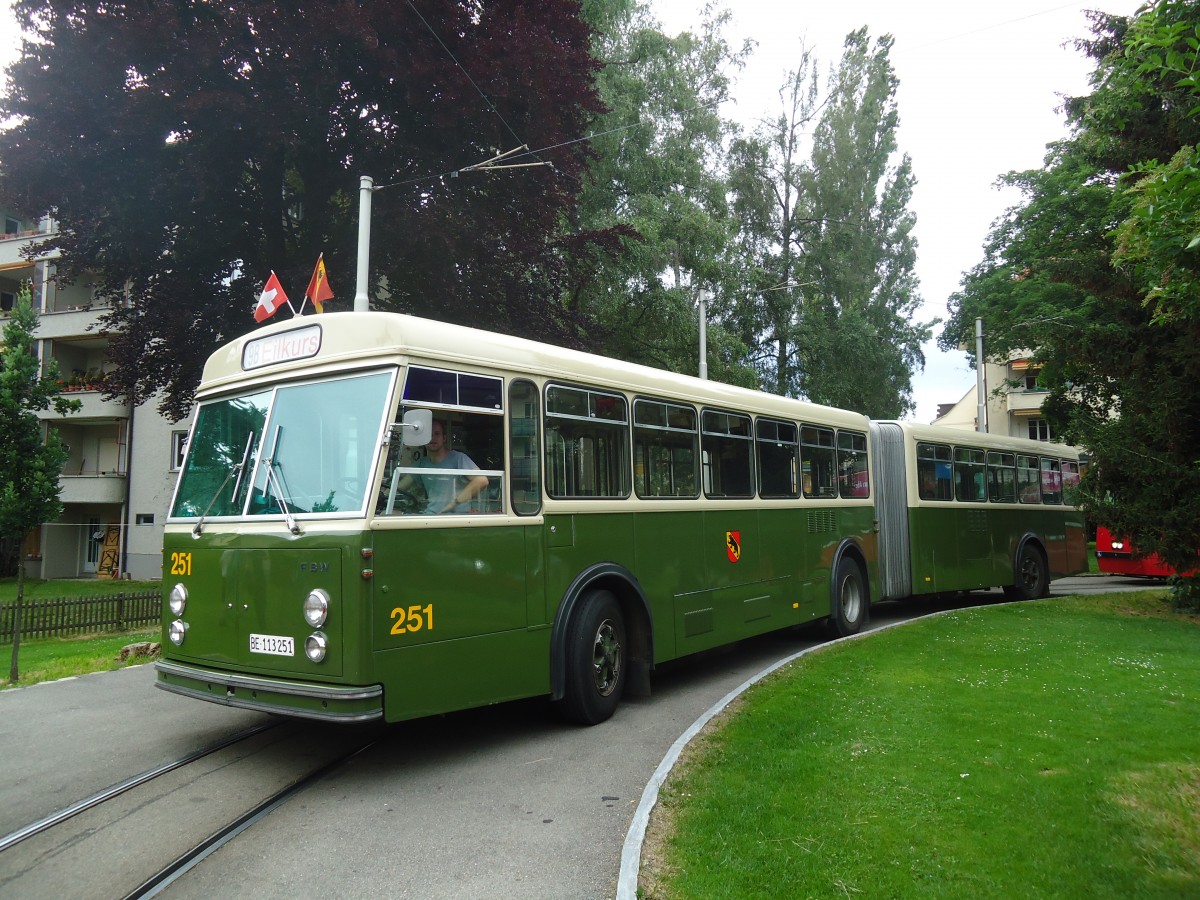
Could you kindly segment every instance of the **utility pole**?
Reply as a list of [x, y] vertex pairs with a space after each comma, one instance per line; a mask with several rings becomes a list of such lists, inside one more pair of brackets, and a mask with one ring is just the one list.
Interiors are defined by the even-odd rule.
[[708, 374], [706, 355], [706, 333], [708, 290], [701, 288], [698, 293], [699, 303], [699, 378], [707, 380]]
[[360, 207], [357, 256], [356, 290], [353, 306], [354, 312], [366, 312], [369, 308], [369, 292], [368, 288], [372, 193], [374, 189], [373, 179], [369, 176], [360, 176]]
[[975, 319], [976, 341], [977, 389], [977, 431], [981, 433], [987, 433], [988, 429], [987, 424], [986, 382], [985, 363], [983, 352], [983, 321], [981, 317]]

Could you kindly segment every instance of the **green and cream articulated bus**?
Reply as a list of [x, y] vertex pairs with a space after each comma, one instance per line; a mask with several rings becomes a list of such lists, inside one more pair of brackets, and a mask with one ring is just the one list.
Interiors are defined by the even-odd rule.
[[207, 363], [165, 534], [163, 658], [156, 664], [159, 688], [231, 706], [330, 721], [400, 720], [525, 697], [549, 696], [570, 720], [594, 724], [611, 716], [625, 690], [645, 696], [656, 664], [758, 634], [823, 619], [841, 636], [860, 630], [874, 601], [907, 596], [1002, 586], [1017, 598], [1041, 597], [1052, 579], [1085, 567], [1083, 520], [1071, 502], [1079, 458], [1069, 447], [891, 422], [510, 337], [396, 314], [364, 312], [302, 318], [261, 328], [214, 353]]

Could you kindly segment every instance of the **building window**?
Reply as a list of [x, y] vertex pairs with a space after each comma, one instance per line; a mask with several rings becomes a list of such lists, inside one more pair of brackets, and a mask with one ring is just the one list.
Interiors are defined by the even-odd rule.
[[1051, 441], [1050, 429], [1046, 420], [1039, 418], [1031, 418], [1028, 423], [1028, 437], [1033, 440], [1044, 441]]
[[1025, 374], [1024, 378], [1025, 388], [1028, 391], [1037, 391], [1042, 390], [1038, 384], [1040, 376], [1040, 369], [1028, 369]]
[[155, 520], [155, 515], [152, 513], [141, 513], [136, 514], [135, 521], [136, 525], [153, 525]]
[[7, 311], [11, 311], [15, 304], [16, 295], [12, 292], [4, 291], [0, 291], [0, 310]]
[[182, 466], [187, 443], [188, 431], [173, 431], [171, 437], [171, 462], [170, 467], [171, 471], [178, 471]]
[[19, 220], [11, 217], [6, 216], [4, 221], [5, 235], [8, 236], [18, 235], [21, 230]]

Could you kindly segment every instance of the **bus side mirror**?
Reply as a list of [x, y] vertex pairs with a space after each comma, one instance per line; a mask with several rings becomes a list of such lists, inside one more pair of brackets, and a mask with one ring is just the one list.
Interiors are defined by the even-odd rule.
[[401, 438], [403, 446], [423, 446], [428, 444], [431, 435], [432, 419], [432, 411], [428, 409], [412, 409], [405, 412], [401, 425]]

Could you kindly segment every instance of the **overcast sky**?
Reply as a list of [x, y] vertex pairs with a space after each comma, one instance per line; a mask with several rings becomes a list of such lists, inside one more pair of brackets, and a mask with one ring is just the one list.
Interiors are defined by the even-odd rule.
[[[1090, 3], [1057, 3], [1052, 0], [1008, 0], [1004, 3], [950, 0], [728, 0], [734, 18], [726, 33], [733, 47], [750, 37], [759, 45], [733, 90], [736, 105], [725, 114], [747, 125], [780, 111], [778, 91], [786, 71], [795, 67], [801, 42], [813, 49], [824, 71], [840, 59], [844, 35], [865, 25], [873, 39], [886, 33], [896, 38], [891, 57], [898, 80], [899, 147], [912, 158], [917, 183], [911, 207], [917, 218], [918, 264], [925, 319], [946, 318], [946, 299], [958, 288], [961, 275], [979, 262], [989, 225], [1021, 195], [993, 187], [1004, 172], [1041, 167], [1047, 144], [1065, 136], [1060, 97], [1088, 93], [1089, 62], [1073, 47], [1073, 40], [1089, 34], [1084, 9], [1132, 15], [1141, 0], [1096, 0]], [[962, 353], [941, 354], [932, 343], [926, 347], [927, 364], [924, 374], [914, 377], [917, 422], [932, 421], [939, 403], [956, 402], [976, 381]], [[694, 0], [652, 0], [652, 7], [669, 34], [694, 26], [700, 17]]]
[[[917, 269], [925, 302], [923, 318], [946, 317], [946, 299], [958, 287], [961, 276], [981, 259], [981, 248], [991, 222], [1020, 197], [994, 188], [995, 179], [1006, 171], [1040, 167], [1048, 143], [1065, 135], [1059, 97], [1085, 93], [1090, 67], [1071, 41], [1088, 34], [1085, 8], [1132, 15], [1141, 0], [1097, 0], [1091, 3], [1057, 3], [1052, 0], [1008, 0], [1004, 4], [957, 0], [727, 0], [734, 17], [726, 35], [735, 47], [747, 36], [758, 43], [748, 67], [737, 76], [734, 105], [724, 113], [747, 125], [780, 112], [778, 91], [787, 70], [795, 67], [801, 42], [813, 49], [823, 70], [839, 60], [845, 34], [865, 25], [873, 38], [888, 32], [896, 39], [891, 58], [898, 80], [899, 148], [911, 156], [917, 180], [913, 201], [919, 250]], [[933, 420], [938, 403], [957, 401], [975, 382], [962, 353], [942, 354], [930, 343], [925, 373], [914, 378], [917, 422]], [[696, 26], [699, 19], [696, 0], [651, 0], [651, 6], [669, 33]], [[9, 64], [19, 41], [8, 0], [0, 0], [0, 64]]]

